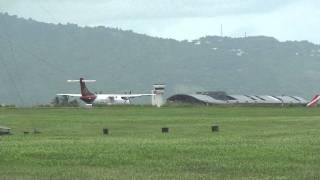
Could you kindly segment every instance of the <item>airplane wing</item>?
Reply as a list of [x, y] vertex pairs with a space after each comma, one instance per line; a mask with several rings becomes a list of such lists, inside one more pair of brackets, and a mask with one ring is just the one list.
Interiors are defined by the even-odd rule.
[[58, 96], [65, 96], [76, 97], [80, 97], [83, 95], [79, 94], [55, 94]]
[[152, 96], [156, 94], [120, 94], [122, 95], [118, 95], [121, 96], [123, 98], [132, 98], [146, 96]]

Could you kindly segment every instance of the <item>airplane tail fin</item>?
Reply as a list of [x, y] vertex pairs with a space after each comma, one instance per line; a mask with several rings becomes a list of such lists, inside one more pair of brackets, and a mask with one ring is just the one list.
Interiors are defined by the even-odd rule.
[[320, 95], [315, 95], [312, 99], [307, 105], [307, 107], [316, 107], [318, 102], [320, 99]]
[[95, 94], [91, 92], [90, 92], [86, 86], [85, 82], [94, 82], [97, 80], [84, 80], [84, 78], [80, 78], [80, 80], [68, 80], [68, 82], [80, 82], [81, 95], [84, 96], [91, 96]]
[[83, 78], [80, 78], [80, 82], [81, 92], [82, 96], [86, 96], [95, 95], [93, 93], [88, 90], [85, 84], [85, 82]]

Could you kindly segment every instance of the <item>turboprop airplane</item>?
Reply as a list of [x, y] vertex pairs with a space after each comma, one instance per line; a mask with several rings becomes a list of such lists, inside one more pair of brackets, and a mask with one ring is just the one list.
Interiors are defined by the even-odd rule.
[[84, 102], [85, 102], [87, 106], [92, 106], [92, 104], [109, 104], [107, 105], [116, 104], [130, 104], [130, 99], [137, 97], [148, 96], [152, 96], [156, 94], [98, 94], [90, 92], [86, 86], [85, 82], [95, 82], [95, 80], [85, 80], [81, 77], [80, 80], [68, 80], [68, 82], [80, 82], [80, 86], [81, 94], [57, 94], [57, 96], [61, 96], [78, 97]]
[[318, 102], [320, 99], [320, 95], [315, 95], [312, 99], [306, 106], [309, 107], [316, 107]]

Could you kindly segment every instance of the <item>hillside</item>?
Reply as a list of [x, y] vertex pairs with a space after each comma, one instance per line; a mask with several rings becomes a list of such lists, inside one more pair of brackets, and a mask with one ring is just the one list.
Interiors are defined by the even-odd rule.
[[117, 29], [101, 27], [80, 27], [74, 24], [58, 25], [37, 22], [30, 19], [26, 20], [5, 14], [0, 14], [0, 84], [0, 103], [29, 105], [49, 103], [56, 93], [74, 93], [79, 91], [78, 84], [67, 84], [65, 79], [77, 79], [81, 76], [86, 78], [97, 79], [97, 83], [88, 85], [92, 90], [107, 92], [122, 92], [131, 90], [135, 92], [149, 92], [153, 83], [163, 82], [167, 84], [167, 97], [173, 93], [190, 92], [205, 90], [223, 90], [229, 93], [256, 94], [293, 94], [308, 98], [317, 92], [320, 78], [320, 46], [305, 41], [299, 42], [280, 42], [273, 38], [264, 36], [240, 38], [218, 37], [207, 36], [191, 42], [157, 38]]

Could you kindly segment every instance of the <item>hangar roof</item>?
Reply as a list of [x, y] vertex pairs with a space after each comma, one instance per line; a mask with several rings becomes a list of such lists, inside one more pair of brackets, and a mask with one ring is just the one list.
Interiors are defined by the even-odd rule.
[[192, 103], [201, 102], [207, 104], [205, 103], [214, 104], [224, 104], [227, 102], [219, 100], [218, 100], [211, 97], [207, 95], [197, 94], [177, 94], [168, 98], [168, 101], [176, 101], [181, 102]]
[[198, 99], [203, 101], [207, 103], [222, 104], [226, 103], [224, 102], [226, 101], [223, 101], [215, 99], [212, 97], [208, 95], [192, 94], [189, 95], [191, 96]]
[[207, 92], [203, 93], [191, 94], [177, 94], [170, 97], [168, 99], [169, 102], [195, 103], [210, 104], [231, 104], [235, 103], [246, 104], [296, 104], [306, 104], [307, 102], [305, 99], [297, 96], [288, 96], [282, 95], [282, 96], [260, 95], [229, 95], [225, 94], [226, 98], [222, 97], [223, 95], [222, 93], [218, 94], [220, 96], [216, 98], [215, 99], [216, 94], [212, 95]]
[[[255, 103], [257, 100], [256, 99], [251, 97], [247, 95], [229, 95], [235, 99], [237, 100], [234, 100], [235, 103]], [[233, 102], [233, 101], [229, 101], [232, 102]]]
[[265, 100], [265, 103], [269, 103], [278, 104], [279, 102], [279, 104], [283, 102], [277, 98], [274, 97], [269, 95], [260, 95], [257, 97], [259, 97], [264, 100]]
[[308, 102], [304, 99], [300, 97], [294, 96], [289, 96], [284, 95], [280, 96], [274, 96], [279, 99], [284, 103], [295, 104], [306, 103]]

